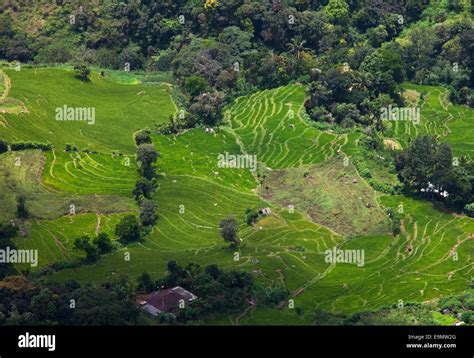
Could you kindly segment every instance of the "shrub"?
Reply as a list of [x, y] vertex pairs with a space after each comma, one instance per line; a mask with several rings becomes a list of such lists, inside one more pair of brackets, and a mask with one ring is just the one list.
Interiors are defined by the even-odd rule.
[[99, 235], [93, 239], [93, 243], [97, 248], [100, 254], [105, 254], [112, 251], [113, 247], [112, 243], [109, 237], [106, 233], [99, 233]]
[[137, 146], [143, 144], [148, 144], [152, 143], [151, 137], [150, 136], [150, 132], [146, 130], [141, 130], [135, 134], [135, 142]]
[[29, 213], [26, 207], [26, 197], [22, 194], [21, 194], [16, 197], [17, 205], [17, 217], [23, 219], [25, 219], [29, 217]]
[[254, 223], [258, 221], [259, 215], [257, 211], [249, 208], [247, 209], [246, 210], [246, 221], [247, 225], [251, 226]]
[[465, 205], [464, 209], [467, 215], [471, 217], [474, 217], [474, 203], [470, 203], [470, 204]]
[[119, 223], [115, 226], [115, 235], [119, 238], [120, 242], [126, 245], [130, 242], [139, 240], [141, 235], [140, 234], [140, 225], [138, 221], [135, 216], [131, 215], [127, 215], [121, 219]]
[[0, 154], [8, 151], [8, 146], [7, 142], [1, 139], [0, 140]]
[[19, 142], [15, 142], [11, 144], [11, 149], [12, 151], [16, 151], [32, 149], [38, 149], [44, 151], [46, 151], [51, 150], [52, 146], [50, 143], [45, 143], [30, 141], [21, 141]]

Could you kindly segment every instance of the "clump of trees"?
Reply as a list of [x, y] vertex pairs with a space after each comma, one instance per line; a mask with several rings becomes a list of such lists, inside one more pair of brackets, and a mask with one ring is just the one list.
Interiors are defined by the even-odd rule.
[[419, 136], [414, 139], [407, 148], [396, 155], [394, 163], [397, 170], [399, 179], [403, 183], [406, 190], [417, 194], [431, 200], [443, 201], [447, 206], [456, 210], [461, 210], [474, 201], [474, 193], [473, 189], [474, 181], [474, 165], [464, 157], [454, 159], [449, 144], [444, 142], [440, 142], [435, 138], [431, 136]]
[[238, 223], [234, 217], [229, 217], [227, 218], [222, 220], [219, 225], [221, 235], [225, 242], [226, 242], [230, 243], [231, 247], [240, 245], [240, 240], [238, 236]]
[[254, 280], [250, 274], [233, 270], [229, 271], [225, 271], [221, 269], [215, 264], [204, 267], [194, 263], [190, 263], [184, 267], [180, 266], [176, 261], [169, 261], [167, 265], [167, 272], [166, 276], [158, 280], [154, 281], [148, 273], [144, 272], [138, 279], [138, 287], [141, 292], [150, 292], [159, 287], [171, 288], [177, 286], [183, 287], [199, 297], [190, 304], [186, 304], [185, 308], [179, 308], [167, 317], [162, 317], [164, 323], [188, 323], [197, 322], [204, 319], [209, 319], [218, 315], [227, 314], [234, 314], [242, 311], [246, 308], [253, 297]]
[[103, 255], [113, 251], [114, 247], [110, 238], [106, 233], [99, 233], [92, 241], [89, 236], [85, 235], [74, 240], [74, 250], [79, 251], [84, 251], [86, 255], [84, 259], [84, 263], [90, 264], [95, 263], [100, 257], [100, 255]]
[[72, 325], [76, 326], [91, 325], [99, 326], [118, 325], [129, 325], [144, 324], [140, 319], [140, 313], [133, 296], [133, 284], [126, 276], [119, 274], [112, 279], [99, 285], [90, 285], [82, 286], [74, 280], [63, 283], [45, 284], [40, 286], [32, 282], [26, 276], [11, 276], [1, 281], [0, 296], [0, 325]]
[[20, 194], [16, 196], [17, 207], [16, 210], [16, 216], [21, 219], [25, 219], [29, 218], [30, 215], [26, 205], [26, 197], [24, 194]]
[[119, 240], [123, 245], [127, 245], [129, 243], [141, 240], [141, 228], [140, 223], [134, 215], [125, 215], [115, 227], [115, 236], [117, 236]]
[[81, 81], [86, 82], [90, 80], [89, 77], [91, 73], [90, 69], [84, 64], [79, 64], [74, 66], [74, 69], [76, 73], [76, 77], [80, 79]]
[[139, 164], [139, 174], [143, 177], [149, 180], [153, 178], [155, 174], [155, 170], [154, 166], [159, 156], [159, 154], [153, 144], [149, 143], [144, 143], [146, 144], [141, 144], [137, 146], [136, 157]]

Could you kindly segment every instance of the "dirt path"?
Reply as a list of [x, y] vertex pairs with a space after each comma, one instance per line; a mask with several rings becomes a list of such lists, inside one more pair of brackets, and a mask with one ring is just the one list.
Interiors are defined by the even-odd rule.
[[56, 157], [55, 152], [53, 147], [52, 151], [53, 157], [52, 163], [51, 161], [50, 169], [49, 171], [52, 178], [56, 178], [55, 177], [53, 173], [53, 169], [56, 162]]
[[101, 214], [99, 213], [97, 213], [97, 223], [95, 231], [96, 237], [99, 233], [101, 228]]
[[9, 77], [2, 71], [0, 69], [0, 75], [3, 75], [3, 83], [4, 89], [2, 95], [0, 96], [0, 100], [6, 99], [8, 96], [11, 86], [11, 81]]

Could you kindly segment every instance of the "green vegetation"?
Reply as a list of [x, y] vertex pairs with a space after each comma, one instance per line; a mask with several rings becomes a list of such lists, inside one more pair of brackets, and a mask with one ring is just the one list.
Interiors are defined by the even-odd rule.
[[[3, 265], [0, 272], [0, 324], [279, 324], [344, 324], [350, 325], [473, 324], [472, 278], [474, 243], [474, 185], [472, 124], [474, 120], [474, 11], [467, 1], [442, 0], [429, 2], [331, 1], [224, 1], [96, 2], [78, 9], [73, 2], [42, 5], [14, 0], [0, 8], [0, 247], [39, 250], [38, 266], [25, 263]], [[155, 320], [136, 309], [136, 295], [180, 285], [199, 295], [195, 303], [178, 312], [163, 314]], [[77, 309], [64, 315], [60, 308], [72, 294], [78, 299]], [[406, 110], [416, 117], [399, 119]], [[342, 259], [330, 258], [340, 252]]]

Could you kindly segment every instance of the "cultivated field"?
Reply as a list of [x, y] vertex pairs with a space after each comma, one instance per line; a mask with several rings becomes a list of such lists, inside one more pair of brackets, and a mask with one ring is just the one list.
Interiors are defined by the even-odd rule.
[[[151, 234], [142, 242], [131, 244], [101, 258], [96, 264], [62, 270], [47, 277], [54, 281], [101, 282], [121, 272], [136, 277], [146, 270], [156, 279], [165, 273], [167, 261], [173, 259], [184, 265], [192, 262], [245, 270], [253, 274], [258, 282], [266, 285], [283, 284], [292, 292], [295, 306], [302, 308], [302, 315], [285, 306], [280, 309], [257, 307], [239, 319], [239, 324], [311, 324], [315, 308], [348, 313], [410, 302], [421, 302], [464, 290], [473, 272], [472, 266], [474, 222], [470, 219], [438, 211], [429, 203], [400, 196], [390, 196], [374, 191], [358, 174], [350, 161], [357, 148], [358, 133], [338, 134], [320, 131], [306, 123], [302, 113], [305, 87], [291, 85], [239, 98], [226, 110], [227, 125], [210, 134], [201, 128], [189, 130], [177, 136], [153, 135], [152, 139], [160, 154], [157, 165], [159, 188], [152, 198], [158, 205], [158, 221]], [[0, 115], [0, 135], [7, 140], [33, 140], [53, 143], [55, 149], [47, 152], [29, 151], [1, 154], [2, 219], [14, 211], [14, 194], [26, 193], [34, 217], [24, 227], [25, 236], [17, 240], [20, 247], [40, 248], [40, 267], [56, 262], [71, 262], [79, 257], [72, 249], [73, 238], [85, 234], [92, 235], [100, 230], [112, 234], [113, 227], [123, 214], [137, 211], [131, 192], [138, 176], [134, 162], [133, 133], [142, 128], [153, 128], [155, 122], [164, 122], [175, 109], [165, 84], [150, 86], [116, 84], [94, 74], [90, 83], [80, 83], [69, 70], [27, 68], [19, 72], [7, 71], [12, 80], [11, 95], [25, 103], [28, 113]], [[471, 155], [471, 142], [464, 127], [474, 113], [452, 105], [443, 107], [443, 93], [435, 88], [429, 90], [410, 85], [414, 91], [427, 90], [427, 101], [423, 106], [421, 126], [416, 130], [436, 134], [449, 130], [448, 139], [458, 153]], [[267, 191], [248, 169], [219, 168], [217, 156], [226, 153], [255, 155], [266, 175]], [[54, 107], [65, 105], [96, 106], [96, 124], [59, 122], [54, 120]], [[219, 221], [232, 214], [240, 223], [239, 235], [243, 241], [237, 257], [219, 235]], [[325, 263], [325, 250], [335, 248], [365, 251], [365, 266]], [[402, 233], [394, 238], [387, 228], [389, 224], [384, 208], [398, 209], [402, 205]], [[273, 212], [250, 227], [244, 223], [245, 209], [269, 207]], [[407, 138], [416, 134], [414, 128], [402, 124], [389, 130], [389, 136], [406, 146]], [[79, 152], [64, 152], [65, 143], [77, 144]], [[68, 215], [69, 204], [77, 202], [77, 215]], [[218, 323], [235, 324], [235, 317], [222, 317]], [[14, 168], [15, 155], [22, 156], [22, 166]], [[125, 157], [130, 157], [130, 167], [124, 164]], [[85, 147], [98, 153], [84, 152]], [[348, 166], [341, 164], [347, 156]]]

